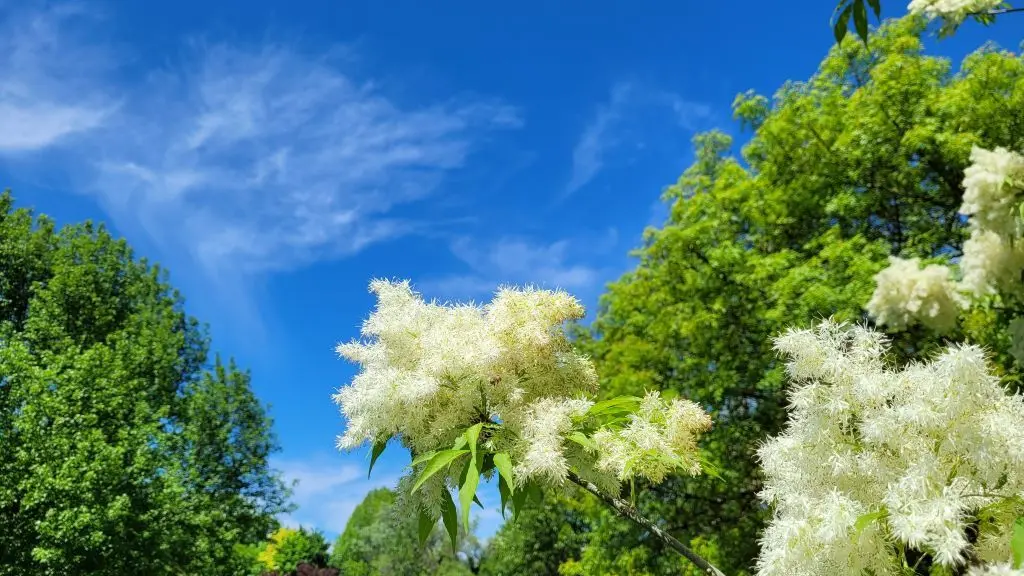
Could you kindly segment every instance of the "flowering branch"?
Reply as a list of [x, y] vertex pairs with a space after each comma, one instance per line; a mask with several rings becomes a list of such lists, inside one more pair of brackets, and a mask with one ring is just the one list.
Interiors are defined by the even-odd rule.
[[361, 366], [360, 373], [334, 396], [347, 421], [338, 445], [345, 450], [372, 443], [370, 469], [392, 439], [401, 442], [412, 454], [411, 473], [402, 479], [401, 494], [420, 515], [420, 536], [423, 540], [441, 519], [455, 548], [460, 522], [466, 531], [480, 481], [497, 477], [502, 513], [510, 505], [515, 516], [544, 489], [561, 489], [567, 479], [584, 487], [621, 514], [643, 526], [713, 576], [722, 575], [709, 564], [616, 497], [624, 482], [640, 478], [657, 484], [673, 473], [715, 473], [700, 456], [697, 440], [713, 425], [709, 414], [697, 403], [679, 398], [665, 399], [658, 392], [595, 401], [599, 380], [590, 359], [577, 352], [565, 333], [564, 322], [581, 319], [585, 313], [577, 300], [564, 292], [502, 289], [488, 305], [427, 303], [405, 283], [374, 281], [370, 289], [379, 296], [377, 309], [362, 326], [363, 340], [339, 346], [338, 353]]
[[636, 509], [623, 499], [607, 495], [591, 482], [582, 479], [570, 471], [567, 478], [595, 496], [618, 513], [643, 528], [648, 530], [677, 552], [689, 560], [706, 574], [713, 576], [725, 576], [721, 571], [691, 549], [683, 544], [677, 539], [663, 530], [650, 520], [641, 515]]

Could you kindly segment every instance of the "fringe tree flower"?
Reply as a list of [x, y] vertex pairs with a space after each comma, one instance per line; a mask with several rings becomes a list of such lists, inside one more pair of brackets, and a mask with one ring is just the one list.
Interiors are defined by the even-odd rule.
[[608, 498], [617, 497], [622, 482], [642, 477], [657, 482], [675, 468], [697, 475], [702, 469], [697, 453], [698, 437], [711, 426], [710, 417], [696, 404], [681, 400], [664, 401], [656, 392], [642, 398], [625, 397], [594, 403], [599, 381], [591, 361], [574, 349], [564, 331], [564, 323], [584, 318], [582, 305], [566, 292], [503, 288], [488, 305], [426, 303], [407, 283], [376, 280], [369, 287], [378, 297], [377, 308], [362, 326], [362, 340], [338, 346], [338, 354], [362, 367], [351, 383], [334, 395], [348, 424], [337, 444], [347, 451], [368, 443], [373, 446], [370, 468], [390, 440], [397, 439], [412, 453], [411, 474], [400, 481], [401, 496], [419, 508], [425, 531], [442, 517], [454, 541], [456, 506], [449, 489], [457, 487], [464, 525], [480, 478], [498, 474], [503, 510], [509, 501], [515, 513], [524, 498], [542, 488], [559, 488], [569, 479], [589, 489], [595, 486]]
[[939, 332], [945, 332], [955, 327], [961, 299], [957, 292], [957, 286], [950, 278], [950, 270], [945, 266], [933, 264], [921, 268], [917, 258], [909, 259], [890, 257], [890, 265], [876, 276], [877, 287], [866, 308], [870, 315], [880, 324], [886, 325], [895, 330], [901, 330], [912, 324], [918, 322]]
[[614, 473], [619, 480], [627, 480], [636, 475], [640, 475], [659, 483], [671, 472], [681, 469], [692, 475], [699, 475], [703, 469], [697, 457], [697, 441], [701, 434], [711, 429], [712, 422], [707, 413], [692, 401], [676, 399], [666, 402], [656, 393], [649, 393], [643, 399], [639, 409], [635, 414], [631, 414], [629, 423], [621, 429], [601, 429], [594, 436], [594, 440], [601, 450], [597, 465], [599, 469]]
[[971, 236], [965, 243], [959, 261], [960, 281], [953, 282], [950, 268], [938, 265], [929, 265], [920, 270], [917, 259], [890, 258], [890, 266], [876, 276], [876, 289], [866, 309], [878, 324], [899, 330], [917, 322], [941, 333], [954, 328], [959, 309], [971, 303], [964, 295], [976, 298], [1001, 295], [1017, 298], [1024, 296], [1024, 238], [1021, 227], [1021, 191], [1024, 187], [1024, 157], [1002, 147], [991, 151], [975, 147], [970, 156], [972, 163], [965, 171], [963, 200], [959, 213], [968, 217]]
[[971, 217], [973, 226], [977, 229], [990, 231], [1004, 237], [1011, 237], [1019, 235], [1018, 224], [1017, 194], [1013, 184], [1024, 182], [1024, 157], [1016, 153], [1000, 147], [990, 151], [975, 146], [971, 152], [970, 159], [972, 164], [965, 170], [963, 184], [965, 190], [960, 213]]
[[[773, 517], [764, 534], [756, 572], [761, 576], [801, 576], [868, 573], [897, 574], [911, 555], [929, 555], [934, 563], [951, 569], [967, 562], [997, 563], [1011, 560], [1011, 535], [1015, 520], [1024, 510], [1024, 399], [1006, 394], [997, 379], [988, 373], [983, 352], [974, 346], [952, 346], [932, 361], [895, 370], [881, 360], [888, 346], [883, 335], [861, 327], [848, 327], [826, 321], [813, 330], [792, 330], [776, 339], [776, 348], [788, 358], [787, 370], [792, 380], [790, 419], [783, 433], [764, 444], [758, 451], [766, 479], [761, 498], [774, 507]], [[977, 534], [976, 544], [970, 544], [968, 528]]]
[[1005, 3], [1001, 0], [912, 0], [908, 6], [908, 10], [915, 14], [922, 14], [930, 19], [943, 19], [952, 24], [959, 24], [969, 16], [981, 13], [1001, 7]]

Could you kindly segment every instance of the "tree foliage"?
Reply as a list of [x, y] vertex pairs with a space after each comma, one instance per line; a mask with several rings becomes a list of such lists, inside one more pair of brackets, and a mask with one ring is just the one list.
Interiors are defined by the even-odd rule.
[[427, 576], [460, 576], [473, 573], [478, 566], [481, 550], [475, 539], [468, 535], [460, 539], [460, 549], [457, 555], [452, 553], [447, 535], [437, 526], [433, 527], [425, 543], [418, 545], [419, 521], [417, 515], [409, 514], [407, 508], [397, 507], [398, 497], [394, 491], [383, 487], [370, 492], [353, 512], [344, 531], [335, 542], [330, 557], [330, 565], [337, 567], [343, 576]]
[[516, 518], [505, 523], [494, 537], [489, 541], [479, 574], [483, 576], [516, 576], [522, 574], [541, 576], [558, 576], [561, 565], [569, 565], [578, 558], [580, 549], [585, 542], [589, 525], [580, 505], [552, 494], [546, 494], [541, 500], [529, 503]]
[[[662, 485], [638, 490], [635, 496], [642, 511], [691, 541], [729, 573], [742, 573], [751, 568], [767, 512], [755, 497], [762, 484], [753, 453], [760, 441], [778, 432], [785, 416], [781, 366], [770, 345], [772, 337], [792, 325], [807, 325], [822, 317], [859, 322], [874, 287], [873, 277], [892, 255], [929, 259], [944, 254], [958, 255], [964, 240], [964, 223], [957, 213], [963, 192], [961, 183], [972, 145], [1021, 149], [1024, 130], [1024, 59], [988, 46], [968, 57], [954, 74], [948, 61], [922, 54], [923, 18], [911, 17], [888, 23], [868, 44], [848, 43], [833, 48], [810, 81], [788, 83], [771, 99], [752, 93], [740, 95], [733, 106], [737, 120], [754, 131], [740, 158], [731, 157], [732, 138], [716, 131], [695, 138], [696, 161], [665, 195], [672, 212], [663, 227], [647, 231], [637, 267], [610, 286], [593, 327], [581, 335], [579, 344], [594, 357], [605, 394], [639, 394], [648, 389], [672, 391], [712, 408], [716, 425], [704, 444], [710, 459], [721, 467], [724, 482], [678, 478]], [[580, 563], [586, 574], [685, 574], [682, 561], [666, 567], [660, 544], [612, 516], [598, 515]], [[962, 336], [987, 344], [1004, 337], [997, 311], [983, 311], [965, 320]], [[940, 341], [928, 331], [913, 328], [896, 335], [894, 355], [903, 359], [932, 351]], [[1000, 356], [1004, 375], [1017, 372], [1004, 356]]]
[[274, 524], [274, 514], [284, 509], [286, 490], [268, 466], [267, 458], [276, 448], [269, 419], [249, 387], [249, 376], [231, 363], [208, 359], [209, 339], [196, 320], [184, 314], [182, 297], [168, 285], [165, 271], [135, 257], [125, 241], [115, 239], [102, 227], [86, 223], [57, 230], [52, 221], [13, 207], [12, 197], [6, 192], [0, 198], [0, 527], [0, 574], [86, 575], [145, 574], [239, 574], [245, 561], [237, 546], [262, 541]]
[[329, 545], [322, 533], [318, 531], [301, 528], [286, 535], [277, 545], [273, 558], [274, 568], [279, 571], [290, 572], [296, 570], [300, 564], [307, 564], [314, 567], [321, 568], [327, 567]]

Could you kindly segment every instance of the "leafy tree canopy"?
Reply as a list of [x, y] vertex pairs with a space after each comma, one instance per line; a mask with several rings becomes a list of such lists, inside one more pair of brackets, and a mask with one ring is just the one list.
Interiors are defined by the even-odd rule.
[[[716, 425], [704, 445], [725, 481], [680, 478], [635, 492], [639, 508], [667, 529], [686, 538], [727, 573], [742, 574], [751, 568], [767, 512], [755, 497], [762, 484], [753, 452], [763, 439], [778, 432], [785, 416], [781, 368], [770, 339], [792, 325], [809, 325], [823, 317], [860, 322], [874, 287], [873, 277], [892, 255], [941, 260], [958, 255], [963, 245], [966, 225], [957, 212], [963, 194], [962, 179], [972, 145], [1024, 149], [1024, 58], [988, 45], [966, 58], [957, 72], [946, 60], [922, 53], [923, 18], [909, 17], [887, 23], [867, 44], [848, 42], [833, 48], [811, 80], [788, 83], [770, 99], [750, 92], [736, 98], [735, 117], [754, 132], [739, 159], [731, 155], [732, 138], [717, 131], [695, 137], [696, 161], [664, 196], [672, 211], [664, 226], [647, 231], [637, 267], [610, 286], [592, 328], [580, 332], [579, 345], [595, 358], [604, 394], [640, 394], [649, 389], [672, 391], [712, 408]], [[589, 543], [583, 550], [578, 570], [587, 574], [685, 574], [686, 566], [653, 540], [612, 515], [595, 513]], [[960, 334], [951, 335], [1004, 350], [1006, 319], [995, 309], [977, 309], [965, 314]], [[934, 351], [940, 339], [917, 327], [895, 335], [895, 355], [905, 358]], [[995, 357], [1004, 379], [1015, 379], [1020, 371], [1003, 352]]]
[[183, 311], [183, 301], [159, 267], [134, 258], [129, 245], [89, 222], [57, 229], [51, 220], [14, 207], [10, 193], [0, 196], [0, 527], [0, 574], [87, 575], [154, 574], [240, 574], [246, 569], [244, 545], [262, 541], [274, 525], [274, 515], [285, 509], [286, 489], [268, 466], [268, 457], [276, 448], [269, 419], [250, 389], [249, 376], [232, 363], [208, 358], [209, 341], [204, 329]]

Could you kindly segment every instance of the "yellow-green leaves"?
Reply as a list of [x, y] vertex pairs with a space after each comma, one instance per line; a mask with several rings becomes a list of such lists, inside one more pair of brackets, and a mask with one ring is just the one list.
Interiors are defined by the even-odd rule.
[[514, 484], [513, 469], [510, 456], [506, 453], [498, 453], [493, 456], [494, 464], [499, 474], [499, 493], [501, 500], [501, 512], [503, 516], [514, 490]]
[[469, 528], [469, 516], [471, 505], [474, 500], [480, 476], [476, 460], [475, 455], [471, 455], [470, 459], [467, 464], [459, 490], [459, 495], [462, 517], [463, 528], [468, 532]]
[[1024, 517], [1020, 517], [1015, 521], [1011, 542], [1011, 546], [1013, 558], [1013, 567], [1017, 569], [1024, 568]]

